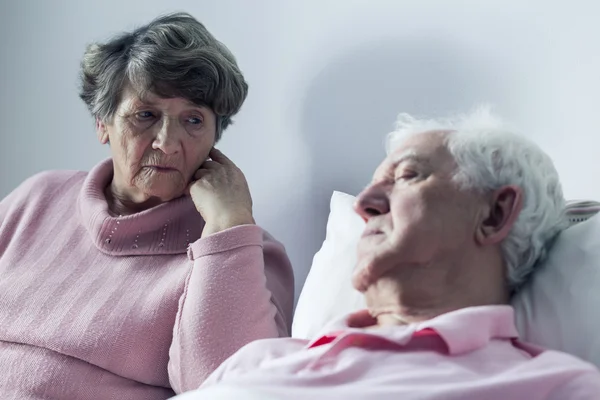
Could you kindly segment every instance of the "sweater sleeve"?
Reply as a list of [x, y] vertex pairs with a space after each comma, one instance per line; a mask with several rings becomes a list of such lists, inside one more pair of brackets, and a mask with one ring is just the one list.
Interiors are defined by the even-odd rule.
[[225, 230], [198, 240], [189, 247], [188, 256], [194, 263], [179, 304], [168, 368], [171, 387], [178, 393], [198, 388], [207, 377], [226, 359], [246, 344], [257, 339], [289, 336], [293, 307], [294, 289], [293, 270], [283, 247], [259, 227], [252, 225], [244, 225]]

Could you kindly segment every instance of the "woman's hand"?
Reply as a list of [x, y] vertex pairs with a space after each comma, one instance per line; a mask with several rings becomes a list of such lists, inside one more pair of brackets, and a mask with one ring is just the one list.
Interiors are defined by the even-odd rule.
[[211, 159], [204, 162], [196, 172], [189, 187], [189, 192], [196, 207], [206, 223], [202, 233], [202, 237], [236, 226], [255, 223], [252, 214], [252, 201], [247, 182], [243, 173], [235, 164], [220, 151], [213, 148], [209, 154]]

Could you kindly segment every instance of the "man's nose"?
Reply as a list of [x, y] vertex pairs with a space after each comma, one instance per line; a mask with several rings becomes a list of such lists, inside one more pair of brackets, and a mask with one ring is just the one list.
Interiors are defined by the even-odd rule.
[[389, 202], [388, 197], [384, 190], [377, 185], [370, 185], [361, 192], [357, 197], [357, 199], [354, 204], [354, 211], [361, 216], [367, 222], [371, 217], [388, 213], [389, 211]]

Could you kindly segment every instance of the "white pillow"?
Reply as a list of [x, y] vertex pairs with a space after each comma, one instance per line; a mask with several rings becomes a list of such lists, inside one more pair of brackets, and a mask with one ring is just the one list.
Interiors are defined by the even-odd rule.
[[355, 290], [351, 284], [351, 275], [356, 262], [356, 245], [366, 224], [353, 210], [354, 196], [339, 192], [334, 192], [330, 202], [330, 213], [326, 230], [326, 238], [321, 248], [314, 256], [313, 263], [298, 300], [292, 324], [292, 337], [309, 339], [314, 336], [328, 323], [333, 319], [338, 318], [352, 311], [365, 308], [365, 304], [361, 293]]
[[[524, 340], [549, 348], [567, 352], [593, 363], [600, 368], [600, 277], [600, 215], [589, 219], [565, 230], [558, 238], [545, 262], [541, 265], [529, 284], [516, 295], [513, 304], [515, 308], [517, 327]], [[316, 256], [296, 307], [291, 336], [301, 338], [312, 338], [331, 320], [353, 311], [365, 308], [363, 296], [351, 286], [351, 278], [356, 262], [356, 246], [364, 227], [364, 222], [353, 210], [354, 196], [334, 191], [331, 201], [331, 208], [325, 241]]]
[[591, 362], [600, 368], [600, 214], [571, 227], [561, 233], [545, 261], [535, 273], [529, 284], [518, 293], [512, 301], [516, 311], [516, 322], [519, 332], [526, 341], [548, 348], [564, 351]]

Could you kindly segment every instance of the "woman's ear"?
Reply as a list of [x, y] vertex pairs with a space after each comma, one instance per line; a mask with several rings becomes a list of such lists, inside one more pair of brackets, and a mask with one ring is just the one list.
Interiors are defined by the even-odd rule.
[[96, 130], [98, 138], [101, 143], [101, 144], [105, 144], [109, 142], [109, 138], [108, 131], [106, 124], [98, 117], [96, 119]]
[[510, 232], [522, 209], [523, 198], [522, 189], [514, 185], [510, 185], [501, 187], [492, 193], [487, 214], [479, 224], [476, 235], [477, 240], [481, 245], [495, 244], [499, 243], [507, 237]]

